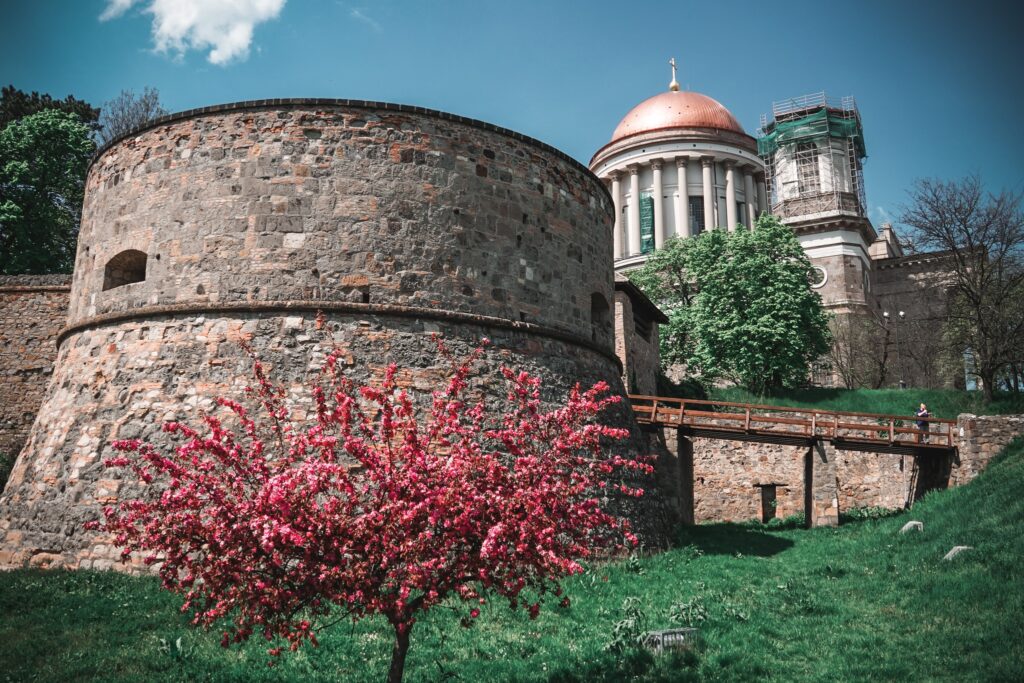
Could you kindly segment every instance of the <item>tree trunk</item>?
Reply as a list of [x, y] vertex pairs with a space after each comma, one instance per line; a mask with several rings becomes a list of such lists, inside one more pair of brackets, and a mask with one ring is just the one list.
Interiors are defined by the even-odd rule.
[[387, 680], [388, 683], [401, 683], [404, 674], [404, 670], [407, 652], [409, 647], [412, 624], [394, 624], [396, 638], [393, 649], [392, 658]]
[[983, 395], [986, 403], [991, 403], [994, 399], [995, 376], [995, 372], [990, 372], [986, 370], [980, 370], [978, 374], [981, 380]]

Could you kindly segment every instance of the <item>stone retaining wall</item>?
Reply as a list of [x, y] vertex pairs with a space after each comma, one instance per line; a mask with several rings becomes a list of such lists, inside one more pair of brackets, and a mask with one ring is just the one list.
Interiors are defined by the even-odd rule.
[[43, 398], [57, 352], [56, 336], [66, 322], [71, 275], [32, 275], [0, 276], [0, 388], [0, 454], [14, 456], [22, 449]]
[[972, 414], [961, 414], [958, 419], [958, 460], [952, 469], [951, 484], [958, 485], [968, 482], [984, 469], [995, 455], [999, 453], [1009, 442], [1018, 437], [1024, 437], [1024, 415], [977, 416]]
[[[679, 445], [671, 430], [666, 430], [665, 440], [678, 461], [676, 479], [662, 478], [666, 485], [677, 490], [668, 497], [681, 508], [680, 515], [695, 522], [743, 521], [762, 518], [764, 514], [762, 490], [765, 486], [774, 487], [775, 499], [774, 516], [781, 518], [805, 513], [804, 467], [808, 449], [804, 447], [693, 437], [689, 450]], [[816, 460], [819, 466], [814, 472], [816, 493], [828, 488], [835, 489], [820, 498], [834, 496], [839, 514], [857, 508], [877, 507], [899, 509], [906, 507], [928, 490], [964, 484], [974, 478], [1013, 438], [1024, 436], [1024, 415], [980, 416], [964, 414], [958, 418], [957, 452], [953, 459], [934, 453], [918, 457], [906, 455], [837, 450], [828, 445], [827, 458]]]

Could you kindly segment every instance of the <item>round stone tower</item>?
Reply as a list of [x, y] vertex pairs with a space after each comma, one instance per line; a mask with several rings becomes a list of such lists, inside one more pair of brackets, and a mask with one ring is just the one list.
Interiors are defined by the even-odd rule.
[[[167, 116], [102, 148], [89, 170], [67, 327], [59, 335], [59, 351], [49, 392], [0, 502], [0, 564], [107, 568], [119, 552], [82, 528], [103, 506], [135, 492], [101, 465], [115, 438], [161, 439], [158, 427], [169, 418], [190, 421], [219, 394], [236, 395], [248, 381], [249, 365], [237, 342], [245, 339], [272, 366], [274, 376], [297, 392], [327, 345], [346, 348], [353, 378], [371, 381], [394, 361], [404, 384], [429, 391], [445, 373], [430, 337], [439, 332], [459, 352], [487, 336], [494, 342], [485, 359], [489, 371], [504, 363], [542, 375], [555, 396], [576, 382], [605, 380], [621, 393], [620, 373], [612, 348], [612, 201], [601, 182], [583, 166], [548, 145], [489, 124], [423, 108], [347, 100], [265, 100], [204, 108]], [[330, 340], [312, 329], [316, 311], [323, 311]], [[625, 408], [613, 419], [623, 425], [632, 422]], [[504, 392], [497, 380], [482, 391]]]

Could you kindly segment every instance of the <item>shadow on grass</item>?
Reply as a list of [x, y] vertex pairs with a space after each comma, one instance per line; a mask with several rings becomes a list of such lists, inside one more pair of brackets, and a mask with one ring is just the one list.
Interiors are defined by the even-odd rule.
[[576, 683], [604, 681], [620, 681], [640, 679], [653, 682], [683, 682], [700, 680], [696, 670], [700, 655], [692, 651], [677, 653], [670, 653], [656, 657], [643, 650], [632, 650], [623, 653], [601, 657], [579, 668], [571, 669], [564, 668], [553, 670], [547, 680], [551, 683]]
[[738, 554], [763, 557], [773, 556], [794, 546], [793, 541], [767, 533], [768, 529], [759, 526], [756, 528], [742, 524], [724, 523], [713, 523], [684, 528], [677, 539], [680, 546], [694, 545], [705, 554], [732, 555]]

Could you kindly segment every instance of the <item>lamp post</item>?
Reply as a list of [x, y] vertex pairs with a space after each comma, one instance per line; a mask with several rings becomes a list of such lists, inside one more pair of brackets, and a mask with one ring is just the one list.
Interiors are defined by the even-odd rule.
[[[895, 319], [893, 325], [896, 347], [896, 357], [899, 379], [899, 385], [900, 389], [906, 389], [906, 383], [904, 379], [901, 359], [900, 346], [898, 331], [898, 325]], [[897, 314], [899, 322], [905, 320], [905, 312], [901, 310]], [[887, 324], [890, 319], [890, 315], [887, 310], [882, 313]]]

